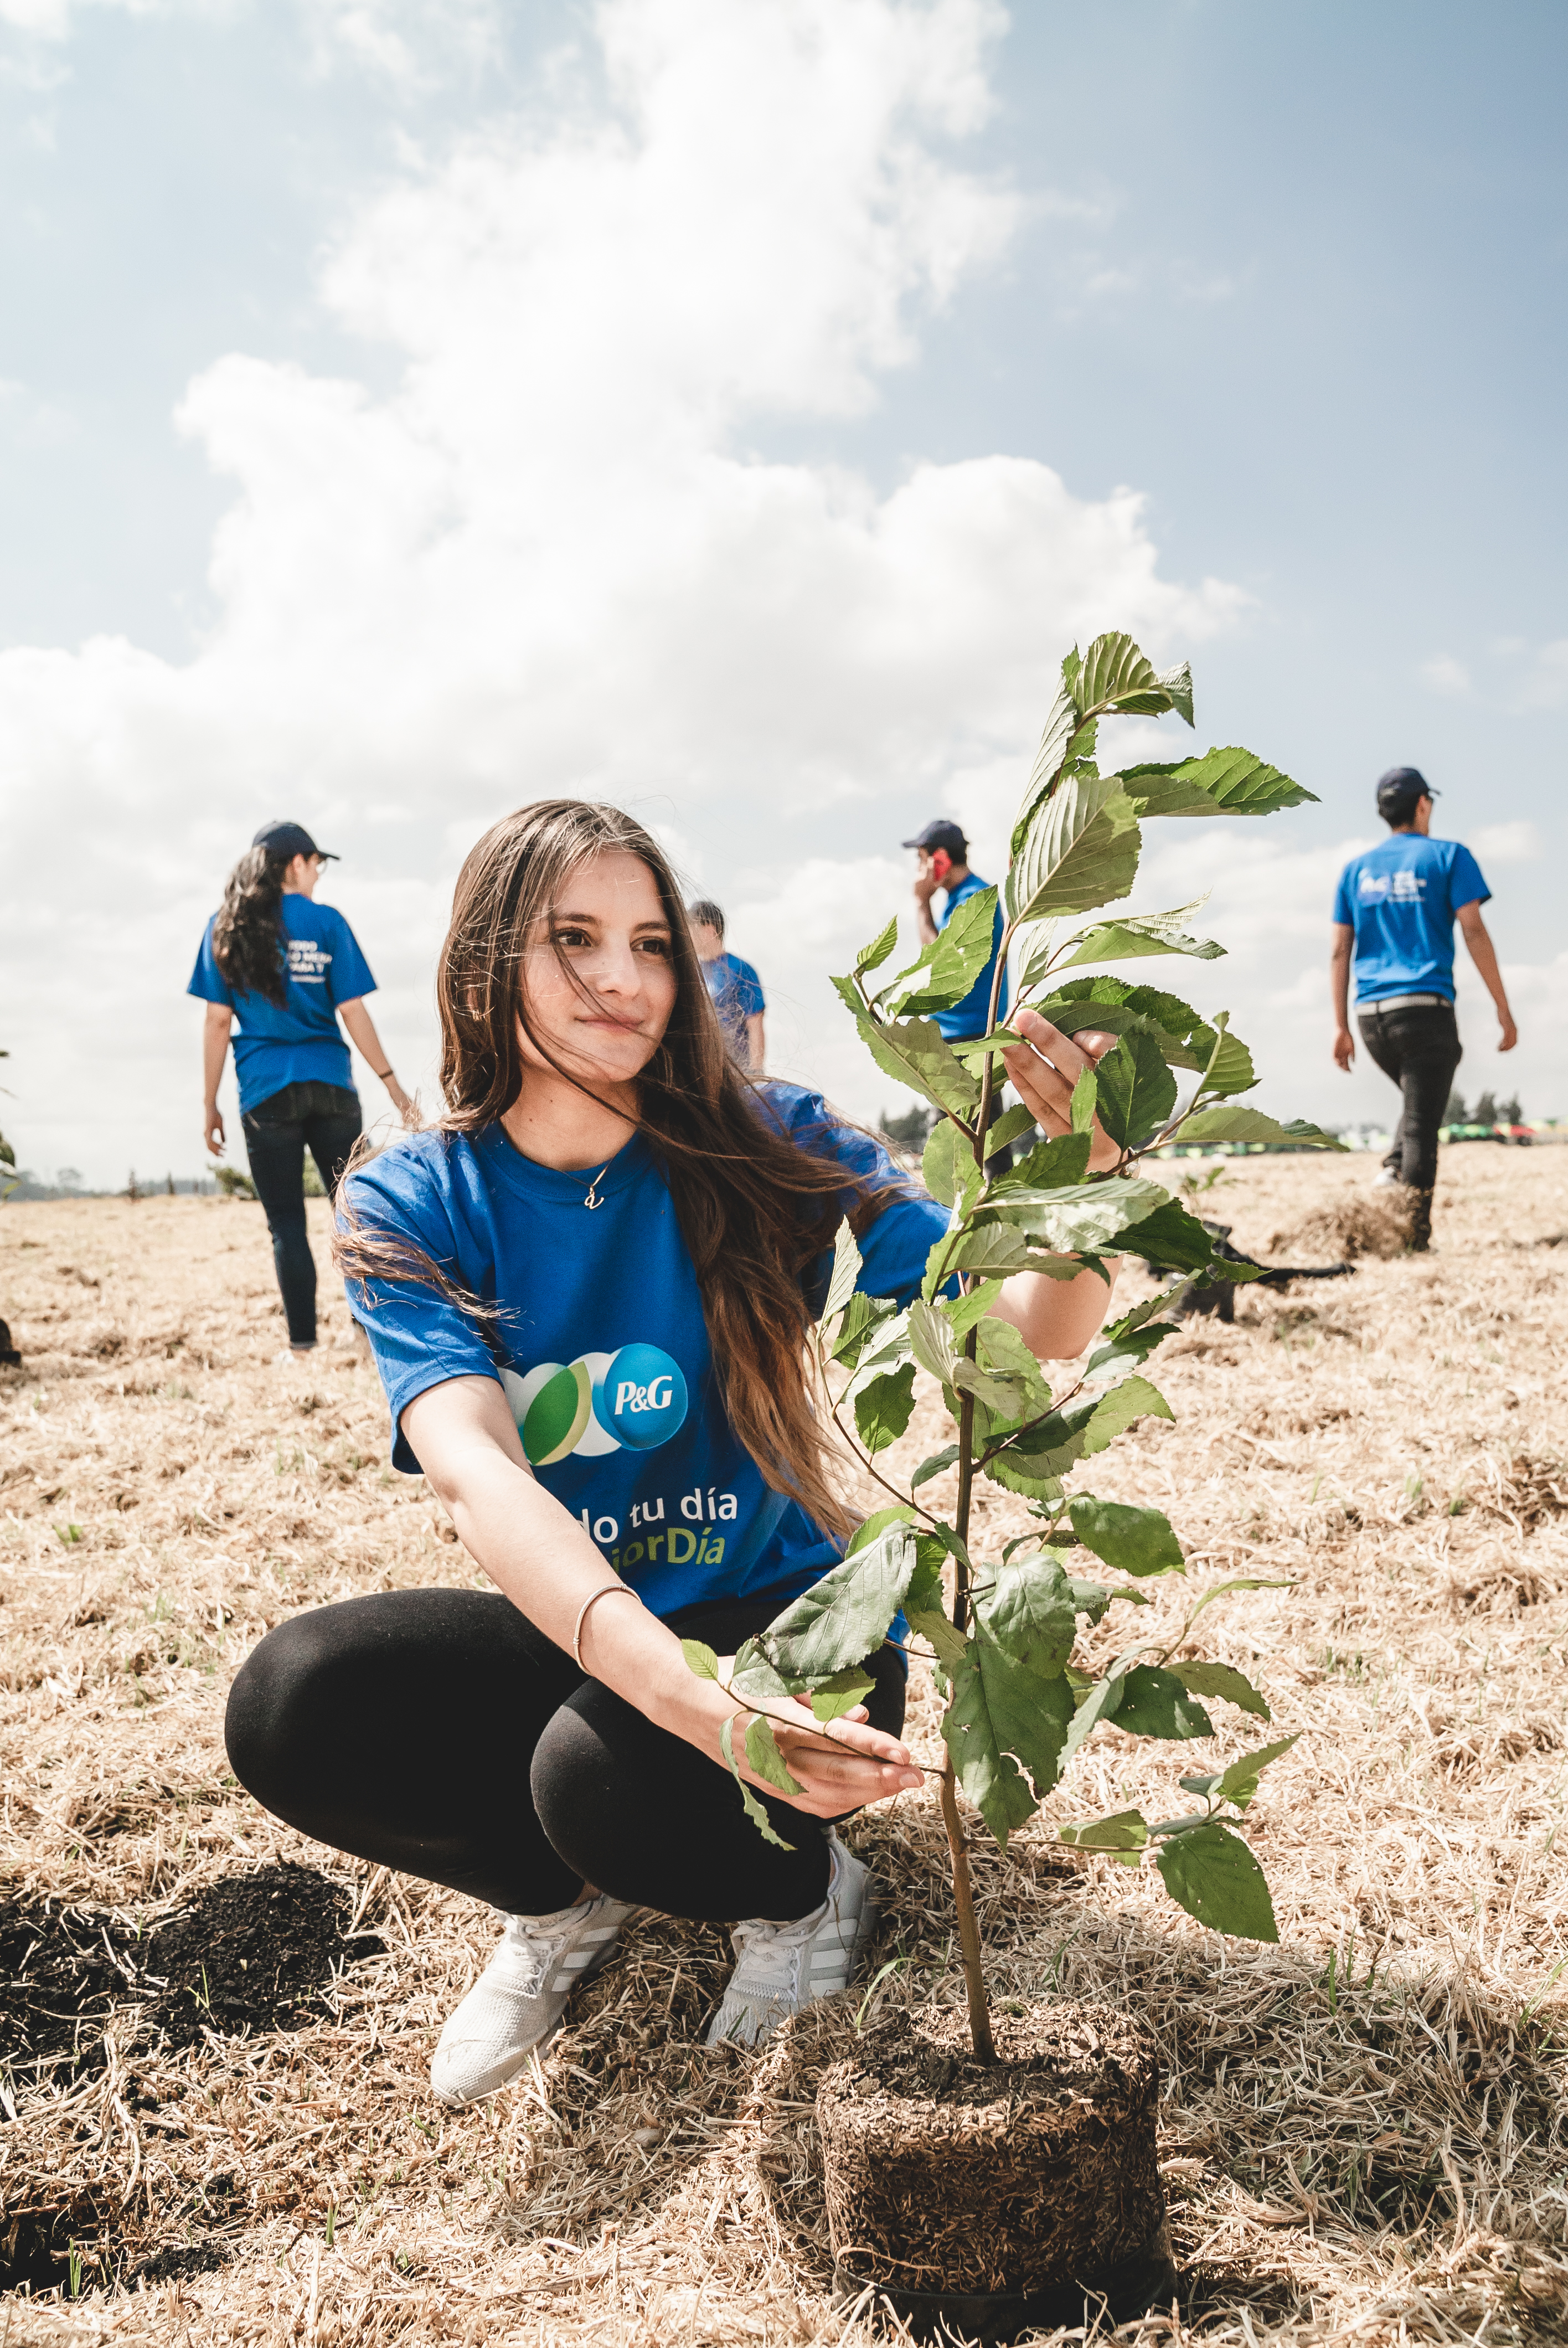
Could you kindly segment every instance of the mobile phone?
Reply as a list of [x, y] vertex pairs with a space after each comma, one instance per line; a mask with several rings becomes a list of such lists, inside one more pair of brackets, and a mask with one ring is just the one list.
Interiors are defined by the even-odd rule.
[[938, 884], [944, 882], [951, 868], [952, 860], [948, 851], [938, 849], [933, 851], [931, 858], [931, 870]]

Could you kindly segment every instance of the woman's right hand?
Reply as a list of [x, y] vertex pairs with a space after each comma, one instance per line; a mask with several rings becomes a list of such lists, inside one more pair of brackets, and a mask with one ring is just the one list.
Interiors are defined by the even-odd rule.
[[922, 1786], [923, 1777], [905, 1744], [867, 1725], [865, 1706], [857, 1707], [828, 1725], [816, 1723], [806, 1698], [786, 1699], [801, 1713], [801, 1725], [785, 1725], [777, 1715], [784, 1703], [771, 1711], [775, 1743], [788, 1768], [804, 1790], [799, 1796], [786, 1796], [755, 1777], [743, 1762], [743, 1722], [737, 1721], [733, 1741], [746, 1776], [793, 1807], [825, 1820]]
[[216, 1158], [223, 1156], [226, 1138], [224, 1122], [220, 1112], [215, 1103], [208, 1103], [205, 1111], [205, 1140], [208, 1152]]

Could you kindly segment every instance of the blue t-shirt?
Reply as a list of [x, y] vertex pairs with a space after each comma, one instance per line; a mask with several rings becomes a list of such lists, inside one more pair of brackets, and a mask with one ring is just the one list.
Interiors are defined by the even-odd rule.
[[[996, 956], [1001, 942], [1003, 924], [999, 901], [994, 917], [992, 954], [969, 992], [954, 1009], [932, 1014], [939, 1032], [948, 1042], [980, 1037], [988, 1032], [987, 1021]], [[989, 884], [972, 871], [947, 892], [944, 908], [937, 922], [938, 930], [945, 929], [959, 904]], [[1005, 1017], [1008, 1002], [1008, 986], [1005, 973], [996, 1012], [999, 1026]]]
[[337, 1025], [336, 1007], [375, 992], [375, 982], [345, 917], [333, 907], [318, 903], [300, 891], [283, 894], [280, 910], [288, 953], [284, 1001], [279, 1005], [253, 989], [236, 993], [222, 975], [212, 953], [213, 921], [209, 921], [188, 993], [204, 1001], [227, 1005], [235, 1013], [233, 1048], [242, 1116], [294, 1082], [312, 1080], [353, 1089], [350, 1053]]
[[1337, 887], [1333, 920], [1354, 930], [1354, 971], [1358, 1004], [1367, 1004], [1389, 995], [1426, 993], [1454, 999], [1452, 928], [1457, 911], [1471, 901], [1487, 901], [1491, 894], [1473, 855], [1460, 843], [1404, 832], [1394, 834], [1347, 865]]
[[[349, 1181], [353, 1209], [369, 1223], [409, 1239], [483, 1302], [505, 1308], [491, 1345], [459, 1311], [428, 1291], [386, 1282], [350, 1292], [388, 1395], [395, 1432], [394, 1465], [420, 1472], [399, 1420], [405, 1406], [425, 1390], [462, 1375], [499, 1376], [536, 1476], [583, 1525], [614, 1568], [661, 1617], [703, 1601], [767, 1592], [781, 1603], [821, 1578], [841, 1550], [798, 1506], [772, 1490], [731, 1426], [719, 1395], [698, 1283], [665, 1181], [644, 1138], [637, 1135], [598, 1177], [599, 1207], [584, 1209], [591, 1174], [548, 1169], [517, 1152], [497, 1125], [470, 1138], [431, 1131], [399, 1138]], [[897, 1193], [863, 1234], [862, 1289], [906, 1302], [917, 1293], [931, 1244], [948, 1227], [948, 1212], [908, 1185], [877, 1143], [835, 1122], [820, 1097], [794, 1086], [768, 1084], [759, 1097], [794, 1138]], [[807, 1287], [826, 1283], [826, 1257]]]
[[712, 960], [702, 963], [704, 979], [733, 1053], [744, 1061], [749, 1057], [748, 1017], [764, 1013], [765, 1004], [759, 974], [753, 966], [742, 958], [725, 951]]

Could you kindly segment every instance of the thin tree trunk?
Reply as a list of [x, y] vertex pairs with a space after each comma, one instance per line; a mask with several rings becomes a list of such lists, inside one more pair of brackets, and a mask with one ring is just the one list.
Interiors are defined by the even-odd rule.
[[952, 1763], [949, 1756], [939, 1779], [942, 1815], [948, 1839], [954, 1881], [961, 1956], [966, 1984], [973, 2048], [977, 2059], [992, 2064], [997, 2060], [983, 1980], [979, 1932], [974, 1905], [967, 1848], [958, 1807]]

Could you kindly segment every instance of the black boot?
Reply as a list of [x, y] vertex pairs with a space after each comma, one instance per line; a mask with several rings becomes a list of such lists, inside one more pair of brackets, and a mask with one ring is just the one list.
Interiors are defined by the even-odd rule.
[[1411, 1198], [1409, 1249], [1412, 1252], [1427, 1252], [1430, 1245], [1433, 1189], [1412, 1189]]

